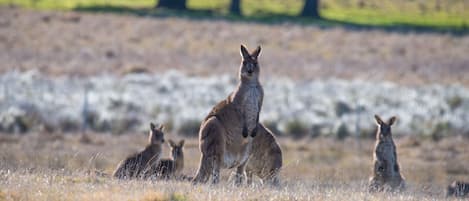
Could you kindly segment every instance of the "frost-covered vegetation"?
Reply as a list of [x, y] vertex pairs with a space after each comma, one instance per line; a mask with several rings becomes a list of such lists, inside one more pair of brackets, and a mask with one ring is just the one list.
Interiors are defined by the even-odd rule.
[[[109, 131], [113, 133], [144, 130], [149, 121], [165, 123], [176, 132], [180, 131], [190, 135], [191, 129], [195, 136], [198, 128], [197, 123], [201, 121], [214, 104], [226, 97], [234, 88], [237, 82], [235, 75], [227, 75], [207, 77], [188, 76], [173, 70], [163, 74], [130, 74], [123, 76], [103, 75], [86, 78], [68, 77], [64, 76], [52, 78], [33, 71], [23, 72], [9, 72], [0, 76], [0, 112], [1, 130], [9, 132], [19, 132], [42, 129], [68, 131], [79, 130], [84, 124], [95, 131]], [[453, 85], [428, 85], [412, 87], [399, 85], [387, 82], [348, 81], [335, 79], [304, 81], [295, 81], [285, 78], [263, 77], [265, 96], [261, 119], [282, 132], [291, 133], [298, 129], [306, 135], [325, 135], [336, 134], [341, 136], [348, 135], [369, 135], [374, 129], [372, 115], [376, 113], [386, 117], [396, 114], [399, 120], [393, 132], [399, 134], [414, 134], [434, 135], [467, 134], [469, 130], [469, 90], [461, 86]]]

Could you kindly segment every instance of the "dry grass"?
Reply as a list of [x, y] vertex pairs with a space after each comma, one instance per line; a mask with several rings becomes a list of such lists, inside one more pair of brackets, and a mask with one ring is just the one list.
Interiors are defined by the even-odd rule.
[[252, 47], [260, 43], [263, 47], [261, 61], [264, 78], [268, 79], [277, 76], [286, 76], [293, 79], [315, 79], [329, 77], [372, 80], [378, 81], [387, 80], [405, 84], [448, 83], [459, 83], [469, 86], [469, 61], [466, 53], [469, 52], [469, 37], [427, 33], [404, 33], [373, 30], [356, 30], [344, 28], [320, 28], [313, 26], [307, 26], [286, 24], [268, 25], [217, 20], [186, 19], [173, 17], [157, 18], [107, 14], [94, 14], [13, 9], [2, 7], [0, 11], [0, 56], [0, 72], [35, 69], [50, 75], [90, 75], [104, 73], [120, 74], [135, 71], [156, 73], [175, 69], [198, 75], [215, 75], [219, 73], [235, 73], [240, 61], [238, 50], [240, 42]]
[[[282, 172], [282, 186], [277, 189], [260, 187], [257, 182], [253, 188], [246, 187], [236, 188], [228, 181], [229, 171], [223, 171], [223, 182], [218, 186], [205, 185], [193, 186], [187, 182], [163, 181], [120, 181], [95, 174], [95, 170], [109, 174], [121, 159], [127, 155], [142, 148], [145, 143], [145, 134], [129, 134], [118, 136], [107, 134], [89, 134], [92, 143], [81, 143], [79, 135], [65, 135], [61, 137], [54, 137], [54, 135], [33, 133], [21, 136], [6, 136], [2, 134], [2, 139], [9, 139], [0, 142], [0, 200], [234, 200], [411, 200], [437, 200], [444, 199], [444, 188], [453, 179], [469, 180], [469, 154], [468, 140], [460, 138], [445, 138], [438, 142], [413, 138], [400, 138], [396, 140], [400, 162], [409, 187], [407, 192], [400, 194], [370, 194], [365, 191], [366, 184], [371, 168], [372, 140], [357, 141], [349, 138], [344, 141], [337, 141], [331, 138], [320, 138], [297, 141], [281, 138], [280, 142], [284, 152], [284, 168]], [[198, 145], [196, 139], [189, 139], [185, 148], [186, 157], [184, 174], [193, 175], [197, 168], [199, 156]], [[164, 148], [165, 155], [168, 155], [168, 147]], [[166, 138], [177, 138], [177, 136], [169, 136]]]

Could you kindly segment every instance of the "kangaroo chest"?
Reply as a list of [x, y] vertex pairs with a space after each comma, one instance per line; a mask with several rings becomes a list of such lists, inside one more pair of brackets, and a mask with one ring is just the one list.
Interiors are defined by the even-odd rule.
[[242, 108], [245, 121], [248, 125], [247, 126], [252, 129], [257, 123], [258, 113], [260, 112], [259, 103], [259, 102], [261, 98], [261, 92], [258, 86], [254, 87], [250, 87], [245, 91], [244, 96], [242, 100]]
[[376, 158], [384, 164], [385, 168], [385, 174], [389, 176], [395, 176], [397, 173], [395, 167], [397, 165], [397, 161], [395, 153], [395, 146], [390, 142], [386, 143], [379, 144], [376, 150]]
[[379, 160], [383, 160], [390, 161], [394, 162], [396, 160], [395, 157], [394, 152], [395, 154], [395, 148], [392, 143], [381, 143], [383, 144], [379, 144], [376, 150], [376, 155], [378, 159]]

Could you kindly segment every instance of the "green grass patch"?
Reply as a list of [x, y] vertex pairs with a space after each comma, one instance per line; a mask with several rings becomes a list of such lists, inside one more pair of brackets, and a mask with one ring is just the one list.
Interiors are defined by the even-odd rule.
[[[323, 0], [321, 3], [321, 14], [324, 19], [340, 23], [375, 26], [383, 26], [387, 27], [398, 26], [411, 26], [435, 28], [466, 29], [469, 24], [469, 12], [466, 12], [468, 3], [462, 0], [448, 1], [429, 0], [423, 1], [395, 0]], [[0, 0], [0, 5], [13, 4], [28, 8], [54, 10], [86, 10], [82, 8], [96, 8], [89, 10], [96, 11], [100, 11], [99, 9], [109, 12], [111, 10], [104, 8], [122, 8], [127, 7], [132, 9], [149, 8], [153, 8], [157, 2], [156, 0]], [[302, 22], [318, 22], [313, 20], [297, 17], [301, 11], [304, 1], [302, 0], [242, 0], [242, 10], [244, 18], [253, 19], [261, 19], [269, 22], [273, 20], [285, 20]], [[192, 10], [199, 10], [210, 11], [218, 16], [224, 16], [228, 15], [228, 8], [231, 0], [187, 0], [187, 7]], [[126, 9], [113, 9], [118, 12]]]

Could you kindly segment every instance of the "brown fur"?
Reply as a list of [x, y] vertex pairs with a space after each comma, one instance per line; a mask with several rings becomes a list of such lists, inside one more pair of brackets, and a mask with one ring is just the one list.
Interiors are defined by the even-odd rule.
[[278, 175], [282, 166], [282, 151], [274, 136], [272, 132], [265, 127], [264, 125], [260, 124], [259, 127], [258, 134], [253, 140], [253, 145], [248, 163], [246, 167], [247, 178], [248, 184], [252, 184], [252, 176], [255, 175], [262, 179], [263, 183], [267, 183], [271, 185], [275, 186], [279, 185], [279, 180]]
[[[245, 170], [245, 166], [249, 156], [252, 144], [252, 138], [256, 136], [258, 127], [259, 114], [262, 106], [263, 96], [263, 90], [258, 79], [260, 71], [257, 61], [257, 58], [260, 52], [260, 46], [253, 53], [249, 54], [244, 46], [241, 46], [242, 63], [239, 72], [239, 78], [240, 82], [234, 92], [229, 95], [227, 99], [223, 100], [214, 107], [202, 123], [199, 133], [199, 145], [202, 155], [197, 174], [192, 183], [205, 183], [212, 177], [212, 183], [218, 183], [220, 169], [225, 168], [229, 169], [237, 167], [237, 174], [244, 175]], [[240, 179], [237, 183], [241, 183]]]
[[455, 181], [449, 185], [447, 189], [447, 196], [462, 197], [469, 197], [469, 183], [467, 183], [460, 181]]
[[184, 156], [183, 152], [184, 140], [182, 140], [177, 144], [171, 140], [169, 140], [168, 143], [171, 149], [171, 158], [167, 159], [161, 159], [156, 168], [152, 169], [149, 176], [151, 177], [168, 179], [171, 178], [175, 178], [182, 175], [181, 174], [181, 173], [184, 167]]
[[394, 117], [390, 118], [386, 124], [378, 115], [375, 115], [375, 119], [378, 126], [376, 137], [376, 142], [374, 150], [373, 158], [374, 162], [373, 170], [373, 174], [369, 182], [369, 191], [372, 192], [387, 190], [385, 191], [401, 191], [405, 189], [405, 183], [404, 179], [400, 173], [400, 168], [397, 160], [396, 147], [392, 137], [391, 129], [391, 125], [395, 122], [396, 118]]
[[161, 152], [161, 146], [164, 141], [163, 125], [158, 128], [152, 123], [150, 125], [149, 139], [149, 143], [143, 151], [134, 154], [128, 157], [124, 160], [120, 162], [113, 174], [113, 177], [121, 179], [143, 178], [148, 171], [158, 164], [160, 158]]

